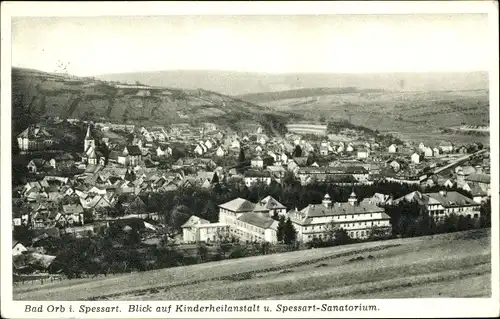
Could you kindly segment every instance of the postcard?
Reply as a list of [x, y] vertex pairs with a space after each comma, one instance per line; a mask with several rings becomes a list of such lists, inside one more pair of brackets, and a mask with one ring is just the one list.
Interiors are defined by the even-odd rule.
[[498, 4], [489, 1], [347, 2], [67, 2], [2, 2], [1, 162], [2, 316], [9, 318], [231, 318], [483, 317], [499, 315], [498, 62]]

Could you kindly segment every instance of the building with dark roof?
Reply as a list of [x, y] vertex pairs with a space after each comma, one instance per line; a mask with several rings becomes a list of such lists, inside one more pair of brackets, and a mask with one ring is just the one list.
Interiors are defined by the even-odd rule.
[[471, 199], [466, 196], [454, 191], [442, 191], [434, 193], [422, 193], [418, 191], [414, 191], [393, 201], [394, 206], [402, 202], [402, 201], [415, 202], [424, 210], [428, 212], [429, 216], [438, 222], [443, 221], [445, 217], [451, 214], [461, 215], [462, 216], [477, 219], [480, 217], [480, 204]]
[[332, 232], [336, 228], [344, 229], [351, 238], [358, 238], [363, 239], [368, 238], [374, 229], [380, 229], [384, 231], [389, 235], [391, 231], [390, 217], [385, 213], [383, 208], [379, 207], [374, 203], [363, 201], [359, 203], [354, 191], [349, 198], [348, 202], [334, 202], [328, 194], [326, 194], [321, 204], [311, 204], [301, 210], [290, 211], [289, 216], [297, 231], [297, 238], [303, 242], [307, 242], [316, 239], [327, 239]]

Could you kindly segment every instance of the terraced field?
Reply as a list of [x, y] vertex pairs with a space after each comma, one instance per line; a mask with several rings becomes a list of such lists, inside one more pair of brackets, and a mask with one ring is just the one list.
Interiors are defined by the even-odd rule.
[[359, 244], [215, 262], [97, 279], [82, 279], [29, 287], [18, 286], [14, 288], [14, 299], [19, 300], [173, 300], [256, 299], [335, 299], [449, 297], [486, 297], [491, 295], [491, 255], [489, 230], [476, 230], [467, 232]]

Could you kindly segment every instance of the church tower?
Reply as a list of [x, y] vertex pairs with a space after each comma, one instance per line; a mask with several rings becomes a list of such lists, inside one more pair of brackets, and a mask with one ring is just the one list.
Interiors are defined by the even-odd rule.
[[95, 140], [92, 138], [90, 130], [90, 126], [89, 124], [86, 135], [84, 142], [84, 153], [86, 153], [88, 151], [89, 147], [92, 147], [92, 149], [95, 149]]

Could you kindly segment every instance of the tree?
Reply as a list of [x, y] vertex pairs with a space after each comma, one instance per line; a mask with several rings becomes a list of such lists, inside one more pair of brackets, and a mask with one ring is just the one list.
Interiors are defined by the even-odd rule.
[[208, 251], [207, 247], [203, 244], [199, 244], [197, 248], [197, 252], [199, 257], [202, 262], [206, 261], [208, 256]]
[[480, 210], [480, 227], [484, 228], [488, 228], [491, 227], [491, 199], [489, 198], [481, 205]]
[[170, 217], [170, 225], [173, 229], [178, 230], [180, 230], [182, 225], [186, 222], [189, 218], [190, 217], [188, 213], [189, 209], [187, 206], [183, 205], [177, 205], [173, 210]]
[[333, 222], [335, 221], [331, 221], [331, 222], [325, 225], [325, 236], [326, 241], [331, 243], [333, 244], [335, 238], [335, 234], [340, 230], [338, 226]]
[[240, 148], [240, 150], [238, 158], [238, 162], [241, 166], [242, 165], [245, 163], [245, 154], [243, 148]]
[[297, 235], [296, 229], [295, 228], [290, 218], [289, 217], [286, 221], [284, 229], [284, 240], [285, 244], [289, 245], [295, 243]]
[[300, 146], [301, 145], [296, 145], [296, 146], [292, 154], [293, 157], [301, 157], [302, 155], [302, 150]]
[[277, 232], [277, 240], [279, 243], [283, 242], [284, 238], [285, 224], [286, 226], [285, 218], [284, 216], [280, 216], [278, 221]]
[[347, 231], [341, 228], [335, 232], [334, 241], [333, 240], [334, 245], [342, 245], [349, 244], [351, 241], [351, 239], [347, 233]]
[[214, 184], [218, 184], [219, 182], [219, 178], [217, 173], [214, 173], [214, 175], [211, 183]]

